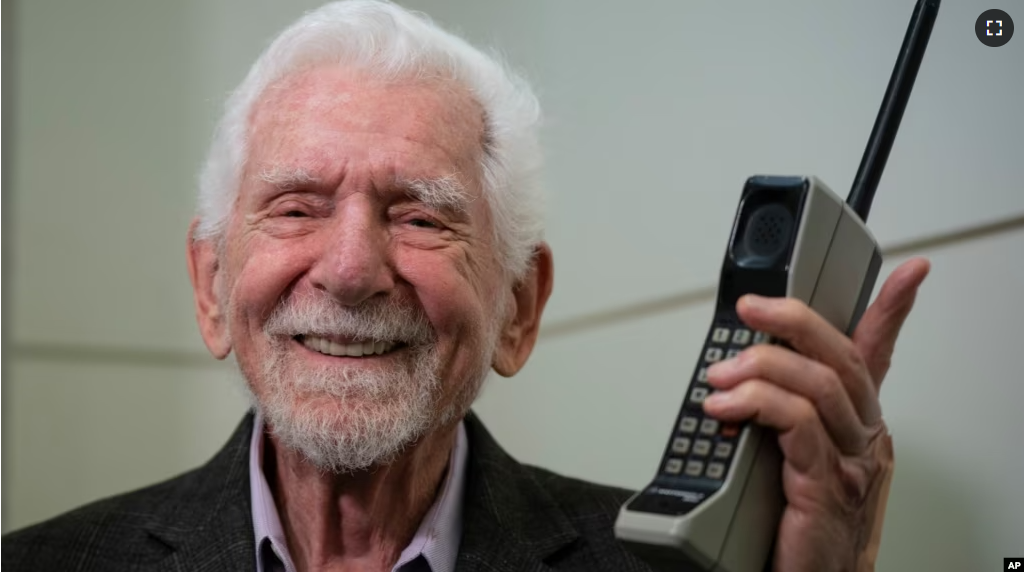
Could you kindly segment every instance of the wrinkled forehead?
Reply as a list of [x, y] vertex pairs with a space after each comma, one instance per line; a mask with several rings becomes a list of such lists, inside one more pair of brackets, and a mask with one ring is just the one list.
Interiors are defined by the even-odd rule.
[[[464, 175], [477, 174], [486, 142], [486, 126], [483, 109], [466, 88], [452, 80], [436, 78], [404, 78], [384, 80], [362, 71], [328, 66], [321, 66], [290, 74], [274, 82], [265, 89], [254, 105], [248, 123], [250, 153], [264, 151], [268, 145], [281, 152], [283, 146], [299, 146], [316, 142], [316, 136], [330, 130], [335, 133], [372, 134], [391, 139], [409, 141], [411, 149], [418, 149], [427, 154], [424, 160], [447, 161], [457, 165]], [[429, 157], [436, 152], [439, 157]]]

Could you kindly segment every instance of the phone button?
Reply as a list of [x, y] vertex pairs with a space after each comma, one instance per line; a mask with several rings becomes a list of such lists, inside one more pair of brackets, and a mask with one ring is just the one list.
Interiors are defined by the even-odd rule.
[[690, 448], [690, 439], [685, 437], [679, 437], [674, 439], [671, 449], [674, 453], [684, 455], [688, 453]]
[[732, 451], [732, 443], [727, 443], [721, 442], [716, 445], [713, 455], [717, 458], [729, 458]]
[[708, 394], [708, 390], [704, 388], [698, 388], [692, 389], [691, 396], [691, 402], [697, 404], [703, 403]]
[[706, 476], [713, 479], [719, 479], [723, 476], [725, 468], [724, 464], [716, 462], [713, 462], [708, 465]]
[[664, 471], [669, 474], [679, 474], [683, 467], [683, 460], [676, 458], [671, 458], [665, 463]]
[[695, 441], [693, 448], [693, 453], [698, 456], [707, 456], [711, 448], [711, 441], [704, 439], [699, 439]]
[[730, 337], [730, 330], [727, 328], [723, 328], [719, 327], [714, 329], [712, 337], [712, 341], [718, 343], [725, 343]]
[[686, 466], [685, 474], [689, 476], [700, 476], [704, 469], [704, 463], [700, 461], [689, 461]]
[[751, 331], [747, 329], [741, 328], [736, 330], [733, 334], [732, 339], [733, 344], [742, 346], [746, 345], [750, 342], [751, 336]]
[[717, 434], [719, 424], [717, 420], [713, 419], [703, 419], [700, 425], [700, 431], [702, 434], [711, 436]]
[[770, 336], [763, 332], [756, 332], [754, 335], [753, 343], [756, 344], [768, 343], [770, 340]]
[[717, 362], [721, 360], [723, 356], [723, 349], [714, 347], [712, 348], [708, 348], [705, 354], [705, 361], [709, 363]]
[[681, 421], [679, 426], [679, 430], [684, 433], [694, 433], [698, 426], [698, 418], [691, 416], [685, 416]]

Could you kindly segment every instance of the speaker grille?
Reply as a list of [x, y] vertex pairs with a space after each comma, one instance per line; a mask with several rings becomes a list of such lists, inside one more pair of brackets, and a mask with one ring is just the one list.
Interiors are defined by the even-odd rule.
[[774, 258], [784, 251], [787, 246], [791, 231], [793, 222], [792, 216], [784, 206], [777, 204], [766, 204], [752, 213], [747, 225], [744, 240], [745, 251], [756, 257]]

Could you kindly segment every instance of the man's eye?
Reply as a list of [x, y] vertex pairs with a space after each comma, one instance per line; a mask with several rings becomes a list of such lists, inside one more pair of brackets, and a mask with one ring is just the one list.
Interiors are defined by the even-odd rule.
[[410, 225], [420, 228], [426, 228], [435, 229], [440, 227], [432, 222], [425, 219], [419, 218], [417, 219], [413, 219], [409, 221]]
[[284, 213], [284, 216], [287, 217], [294, 218], [305, 217], [308, 215], [304, 212], [299, 210], [289, 210]]

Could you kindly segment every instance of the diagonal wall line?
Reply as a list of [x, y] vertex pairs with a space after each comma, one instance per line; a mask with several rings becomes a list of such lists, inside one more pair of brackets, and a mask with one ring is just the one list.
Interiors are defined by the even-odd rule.
[[[713, 301], [717, 292], [717, 285], [694, 290], [684, 293], [615, 308], [607, 311], [594, 313], [557, 322], [541, 329], [540, 340], [546, 340], [586, 330], [618, 324], [626, 321], [680, 309], [691, 305]], [[1019, 214], [1014, 217], [958, 231], [942, 233], [920, 239], [903, 242], [882, 250], [884, 259], [921, 253], [961, 242], [979, 239], [1014, 230], [1023, 228], [1023, 216]]]
[[[12, 344], [8, 350], [8, 356], [18, 360], [55, 363], [110, 364], [156, 367], [223, 367], [228, 362], [216, 361], [204, 353], [184, 351], [144, 349], [32, 342]], [[717, 286], [710, 286], [661, 298], [623, 306], [557, 322], [542, 328], [540, 335], [541, 342], [586, 330], [610, 326], [714, 300]], [[979, 239], [1023, 228], [1023, 215], [1018, 214], [1010, 218], [953, 232], [941, 233], [920, 239], [903, 242], [884, 249], [884, 259], [922, 253], [955, 244]]]

